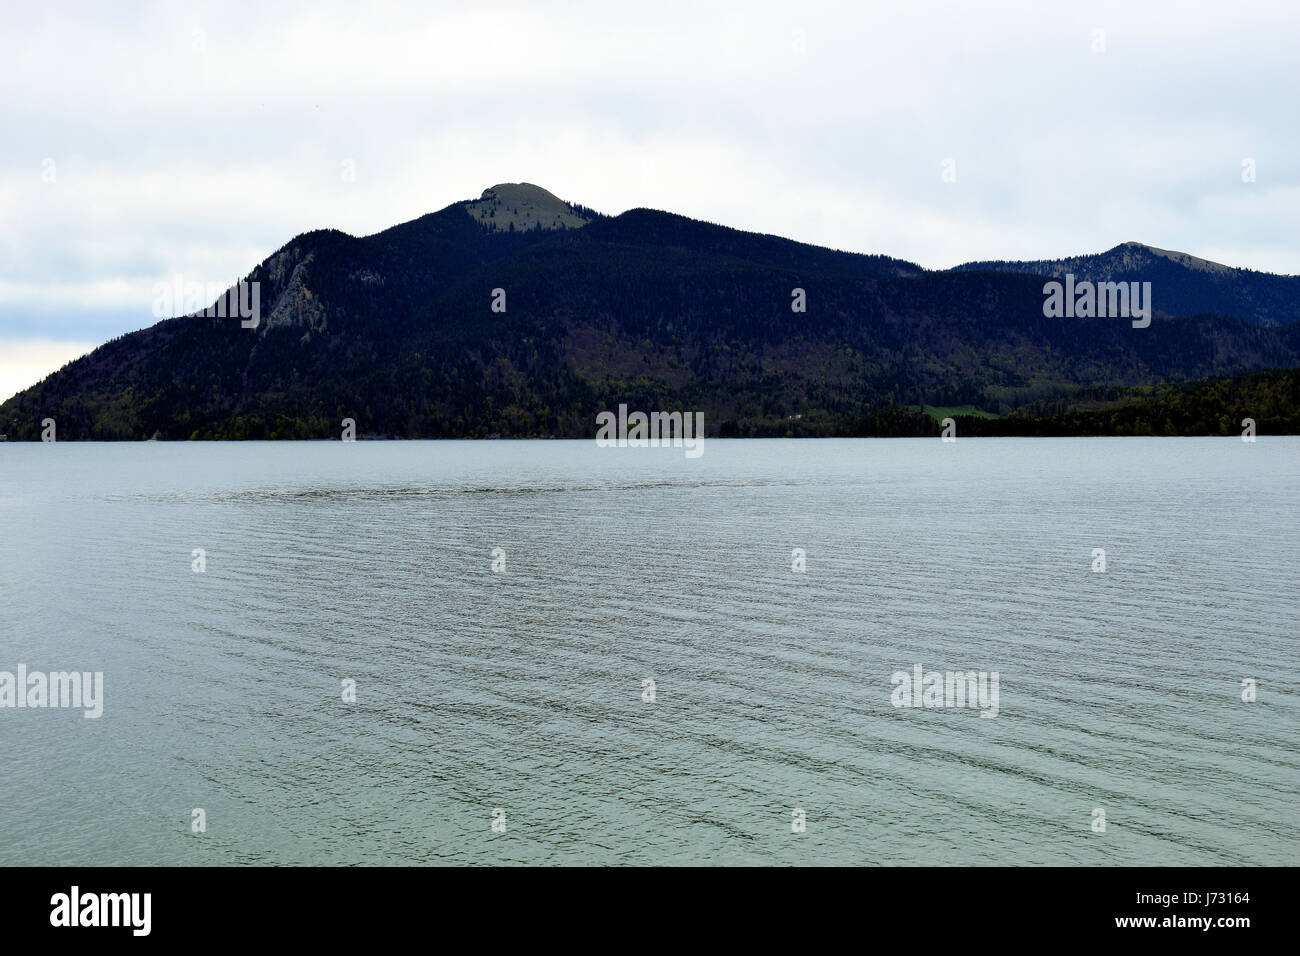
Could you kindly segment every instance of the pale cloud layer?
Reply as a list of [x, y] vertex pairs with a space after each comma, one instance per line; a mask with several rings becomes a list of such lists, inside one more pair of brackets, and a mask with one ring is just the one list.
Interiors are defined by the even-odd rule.
[[[151, 324], [151, 287], [180, 273], [188, 280], [232, 282], [297, 233], [328, 226], [361, 236], [472, 196], [496, 182], [529, 181], [609, 214], [643, 205], [834, 247], [897, 256], [937, 269], [973, 259], [1054, 257], [1101, 250], [1131, 239], [1256, 269], [1300, 274], [1300, 134], [1295, 125], [1300, 4], [1282, 2], [704, 3], [308, 3], [45, 4], [5, 10], [8, 56], [0, 61], [0, 384], [50, 371], [18, 357], [11, 340], [38, 338], [79, 347]], [[1256, 182], [1242, 182], [1244, 160], [1254, 161]], [[947, 159], [955, 161], [956, 182], [940, 178]]]
[[[14, 339], [0, 339], [0, 356], [4, 357], [0, 365], [0, 396], [8, 398], [70, 362], [87, 354], [100, 343], [84, 342], [54, 341], [34, 338]], [[8, 423], [0, 420], [0, 433], [5, 433]]]

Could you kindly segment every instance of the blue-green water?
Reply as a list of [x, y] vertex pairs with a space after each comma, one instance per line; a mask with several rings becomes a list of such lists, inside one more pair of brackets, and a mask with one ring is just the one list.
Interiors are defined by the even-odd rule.
[[[1254, 445], [1231, 439], [708, 441], [701, 459], [673, 449], [600, 449], [591, 442], [0, 444], [0, 670], [103, 671], [105, 712], [96, 720], [72, 710], [0, 708], [0, 864], [464, 863], [1295, 864], [1300, 846], [1299, 439], [1261, 437]], [[999, 672], [999, 712], [892, 707], [892, 673], [927, 669]], [[1242, 679], [1258, 680], [1258, 701], [1242, 702]], [[1106, 573], [1091, 572], [1094, 547], [1106, 549]], [[792, 571], [792, 549], [806, 549], [806, 572]], [[193, 809], [206, 811], [206, 832], [192, 833]], [[794, 809], [806, 812], [806, 832], [791, 832]], [[356, 703], [343, 701], [342, 680], [356, 681]], [[1093, 832], [1094, 809], [1105, 810], [1106, 832]]]

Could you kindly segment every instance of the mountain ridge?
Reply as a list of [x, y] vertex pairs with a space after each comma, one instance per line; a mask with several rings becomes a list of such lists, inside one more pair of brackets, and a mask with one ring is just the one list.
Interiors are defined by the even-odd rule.
[[1060, 279], [1068, 273], [1083, 281], [1149, 281], [1171, 314], [1189, 314], [1200, 311], [1230, 314], [1261, 325], [1286, 325], [1300, 320], [1300, 276], [1275, 274], [1230, 266], [1181, 252], [1129, 241], [1102, 252], [1050, 260], [977, 261], [954, 266], [950, 271], [995, 271], [1039, 275]]
[[[1198, 266], [1194, 257], [1127, 243], [1091, 257], [1023, 263], [975, 263], [934, 271], [903, 260], [825, 248], [643, 208], [608, 217], [525, 183], [504, 185], [362, 238], [328, 228], [297, 235], [252, 270], [246, 281], [260, 283], [262, 311], [257, 328], [199, 313], [167, 319], [107, 343], [0, 405], [10, 437], [36, 438], [42, 418], [55, 417], [61, 439], [324, 437], [337, 434], [341, 418], [354, 418], [360, 432], [413, 437], [588, 436], [596, 411], [627, 401], [636, 407], [704, 409], [712, 433], [765, 434], [789, 421], [815, 434], [844, 434], [890, 410], [913, 406], [973, 406], [994, 415], [1101, 387], [1141, 387], [1300, 365], [1300, 328], [1275, 285], [1236, 296], [1227, 281], [1242, 274]], [[1152, 328], [1132, 330], [1126, 320], [1049, 320], [1042, 315], [1042, 279], [1079, 264], [1079, 275], [1126, 279], [1135, 267], [1160, 269]], [[505, 311], [493, 309], [498, 289]]]

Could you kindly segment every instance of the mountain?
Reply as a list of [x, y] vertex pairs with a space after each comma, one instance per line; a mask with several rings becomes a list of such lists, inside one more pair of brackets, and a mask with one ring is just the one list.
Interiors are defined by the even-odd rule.
[[[1263, 284], [1237, 302], [1203, 281], [1223, 274], [1135, 247], [1081, 259], [1098, 277], [1142, 262], [1166, 271], [1153, 278], [1156, 312], [1149, 328], [1133, 328], [1129, 320], [1045, 318], [1042, 263], [982, 264], [936, 273], [899, 259], [831, 250], [642, 208], [607, 217], [529, 184], [501, 184], [465, 201], [363, 238], [328, 229], [301, 235], [274, 253], [246, 277], [259, 288], [260, 322], [245, 329], [233, 309], [176, 317], [113, 340], [0, 405], [0, 419], [11, 438], [37, 439], [42, 418], [55, 418], [62, 439], [338, 438], [343, 418], [354, 419], [358, 434], [410, 437], [592, 437], [596, 413], [613, 408], [703, 411], [708, 435], [925, 433], [932, 420], [909, 406], [963, 406], [994, 416], [1097, 389], [1146, 387], [1300, 365], [1300, 324]], [[1245, 289], [1260, 274], [1227, 269]]]
[[972, 262], [958, 266], [952, 271], [997, 271], [1060, 278], [1071, 272], [1077, 279], [1091, 281], [1150, 281], [1155, 304], [1164, 312], [1175, 315], [1188, 315], [1203, 312], [1231, 315], [1259, 325], [1282, 325], [1300, 321], [1300, 276], [1284, 276], [1227, 266], [1180, 252], [1165, 250], [1135, 242], [1125, 242], [1103, 253], [1056, 260]]

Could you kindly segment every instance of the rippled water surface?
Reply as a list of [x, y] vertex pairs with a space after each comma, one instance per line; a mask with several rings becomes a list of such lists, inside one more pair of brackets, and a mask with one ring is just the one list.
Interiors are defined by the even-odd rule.
[[[1253, 445], [1230, 439], [710, 441], [698, 460], [672, 449], [597, 449], [592, 442], [0, 444], [0, 669], [103, 671], [104, 716], [88, 721], [79, 711], [0, 708], [0, 864], [464, 863], [1287, 864], [1300, 860], [1300, 589], [1300, 440], [1262, 437]], [[892, 673], [929, 669], [999, 672], [1000, 710], [893, 708]], [[1242, 678], [1259, 681], [1258, 701], [1242, 702]], [[1093, 548], [1106, 549], [1107, 573], [1091, 573]], [[193, 808], [206, 811], [207, 832], [191, 833]], [[792, 572], [792, 549], [806, 549], [807, 571]], [[793, 809], [806, 812], [807, 832], [792, 833]], [[356, 681], [356, 703], [342, 701], [342, 680]], [[1092, 832], [1093, 809], [1105, 809], [1106, 832]], [[191, 570], [195, 548], [206, 550], [206, 572]], [[493, 548], [505, 550], [505, 571], [492, 572]], [[492, 832], [495, 808], [505, 810], [506, 832]]]

